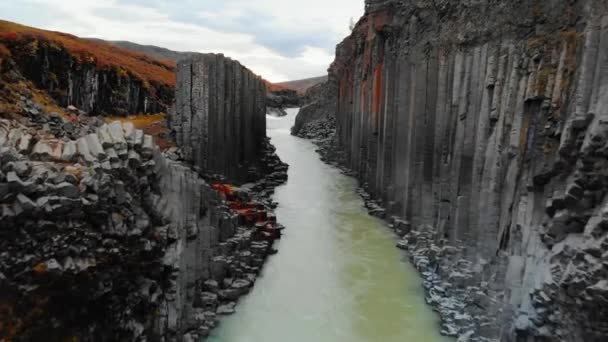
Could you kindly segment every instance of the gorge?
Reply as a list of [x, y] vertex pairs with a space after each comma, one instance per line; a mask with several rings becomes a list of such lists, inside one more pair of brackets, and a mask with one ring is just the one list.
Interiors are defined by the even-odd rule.
[[604, 0], [365, 0], [365, 13], [338, 47], [327, 76], [278, 84], [270, 83], [237, 61], [220, 54], [183, 53], [125, 42], [107, 42], [0, 21], [0, 341], [114, 341], [237, 342], [254, 341], [603, 342], [608, 340], [608, 3]]

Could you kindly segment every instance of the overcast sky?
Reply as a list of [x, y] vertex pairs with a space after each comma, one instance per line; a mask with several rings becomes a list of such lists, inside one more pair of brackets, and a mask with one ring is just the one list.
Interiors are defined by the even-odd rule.
[[156, 45], [179, 51], [220, 52], [240, 61], [255, 72], [274, 82], [324, 75], [328, 66], [333, 60], [335, 45], [347, 35], [350, 18], [358, 19], [363, 13], [364, 0], [130, 0], [14, 0], [0, 2], [0, 18], [40, 28], [67, 32], [83, 37], [94, 37], [109, 40], [126, 40], [142, 44]]

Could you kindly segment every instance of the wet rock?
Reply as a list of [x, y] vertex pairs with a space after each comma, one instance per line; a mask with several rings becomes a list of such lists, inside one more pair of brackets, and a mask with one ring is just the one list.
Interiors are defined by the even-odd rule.
[[218, 306], [218, 307], [216, 311], [218, 315], [230, 315], [235, 313], [236, 311], [235, 309], [236, 305], [234, 302], [230, 302], [230, 303]]

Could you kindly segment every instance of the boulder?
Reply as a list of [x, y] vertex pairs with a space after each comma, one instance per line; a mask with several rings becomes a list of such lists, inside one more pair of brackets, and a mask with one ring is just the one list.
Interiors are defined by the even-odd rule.
[[78, 154], [88, 163], [92, 163], [98, 160], [90, 153], [86, 137], [81, 137], [83, 138], [78, 139], [77, 144]]
[[77, 143], [74, 141], [68, 141], [64, 146], [60, 160], [67, 162], [72, 162], [74, 159], [77, 153]]
[[141, 130], [140, 129], [136, 129], [132, 135], [132, 142], [133, 146], [140, 149], [143, 143], [144, 136], [144, 132]]
[[123, 126], [120, 121], [114, 121], [108, 126], [108, 130], [111, 137], [114, 143], [114, 147], [117, 149], [122, 149], [127, 148], [127, 142], [126, 142], [124, 133]]
[[8, 140], [8, 136], [10, 128], [10, 121], [6, 120], [0, 120], [0, 147], [4, 146], [6, 144]]
[[29, 153], [31, 147], [33, 136], [29, 134], [24, 134], [21, 138], [17, 146], [17, 150], [19, 153], [24, 155]]
[[97, 132], [99, 139], [100, 143], [102, 144], [103, 148], [109, 148], [113, 147], [114, 143], [114, 142], [109, 132], [108, 126], [109, 125], [105, 124], [98, 128]]
[[89, 151], [93, 157], [95, 157], [99, 160], [105, 160], [107, 157], [102, 145], [100, 142], [97, 134], [90, 134], [85, 137], [87, 142], [87, 144]]
[[75, 199], [73, 198], [78, 198], [80, 195], [79, 189], [73, 184], [68, 182], [64, 182], [55, 186], [55, 192], [57, 196], [65, 197]]
[[144, 135], [143, 143], [141, 149], [141, 156], [147, 159], [151, 158], [153, 154], [154, 145], [153, 138], [151, 135]]
[[22, 212], [30, 213], [36, 209], [37, 207], [36, 203], [31, 200], [30, 198], [25, 195], [21, 193], [17, 195], [15, 204], [17, 205], [21, 208]]
[[133, 140], [133, 136], [135, 132], [135, 128], [132, 122], [123, 122], [122, 125], [125, 139], [126, 139], [128, 144], [131, 145], [132, 145]]
[[48, 161], [51, 160], [51, 156], [53, 153], [53, 146], [52, 146], [50, 141], [44, 139], [37, 142], [32, 151], [31, 157], [36, 160], [44, 161]]

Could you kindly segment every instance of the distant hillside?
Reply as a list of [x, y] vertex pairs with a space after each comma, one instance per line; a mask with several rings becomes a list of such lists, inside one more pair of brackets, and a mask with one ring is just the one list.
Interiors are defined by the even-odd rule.
[[165, 112], [174, 99], [175, 75], [175, 62], [132, 51], [99, 41], [80, 38], [70, 34], [44, 30], [0, 20], [0, 61], [11, 60], [15, 63], [0, 63], [0, 104], [5, 108], [3, 112], [15, 112], [24, 92], [44, 96], [49, 108], [65, 107], [72, 105], [88, 113], [106, 115], [118, 115], [123, 116], [141, 113], [154, 113]]
[[114, 46], [129, 50], [135, 52], [142, 53], [153, 57], [172, 61], [177, 62], [182, 59], [187, 58], [196, 53], [192, 52], [184, 52], [176, 51], [161, 47], [152, 45], [143, 45], [127, 41], [109, 41], [93, 38], [89, 40], [94, 41], [103, 42]]
[[[184, 52], [176, 51], [161, 47], [152, 45], [143, 45], [127, 41], [108, 41], [94, 38], [90, 38], [91, 41], [101, 42], [132, 51], [145, 54], [150, 56], [175, 62], [177, 62], [182, 59], [187, 58], [195, 54], [195, 52]], [[268, 90], [274, 92], [286, 90], [295, 90], [298, 94], [302, 95], [311, 87], [320, 83], [327, 81], [327, 76], [321, 76], [312, 78], [291, 81], [278, 83], [273, 83], [266, 81]]]
[[[93, 38], [88, 39], [97, 42], [102, 42], [131, 51], [148, 55], [154, 57], [172, 61], [176, 63], [195, 54], [195, 52], [184, 52], [176, 51], [161, 47], [152, 45], [143, 45], [127, 41], [109, 41]], [[266, 85], [269, 91], [274, 92], [288, 90], [295, 90], [299, 93], [303, 93], [309, 86], [305, 83], [316, 79], [307, 79], [309, 80], [294, 81], [293, 83], [297, 85], [297, 89], [290, 86], [291, 82], [287, 82], [280, 84], [270, 82], [265, 80]]]
[[306, 90], [313, 86], [327, 81], [328, 77], [326, 76], [317, 77], [299, 80], [285, 82], [277, 83], [277, 86], [295, 90], [301, 94], [305, 94]]

